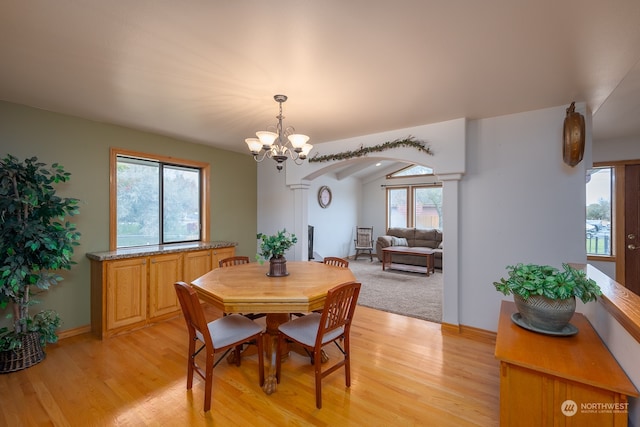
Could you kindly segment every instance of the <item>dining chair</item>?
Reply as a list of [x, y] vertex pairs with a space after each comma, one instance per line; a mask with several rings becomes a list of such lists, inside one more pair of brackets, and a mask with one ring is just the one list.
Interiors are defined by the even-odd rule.
[[357, 260], [359, 255], [367, 252], [370, 256], [370, 260], [373, 261], [372, 253], [373, 249], [373, 227], [356, 227], [355, 250], [356, 250], [355, 259]]
[[231, 266], [236, 265], [246, 264], [250, 262], [250, 260], [248, 256], [232, 256], [234, 257], [229, 257], [219, 260], [219, 267], [227, 267]]
[[344, 268], [348, 268], [349, 264], [350, 263], [346, 260], [338, 257], [325, 257], [323, 260], [324, 264], [340, 267]]
[[[322, 408], [321, 383], [322, 379], [341, 367], [345, 368], [345, 386], [350, 387], [350, 329], [361, 286], [359, 282], [350, 282], [336, 286], [328, 291], [324, 307], [321, 313], [314, 312], [294, 319], [282, 324], [278, 327], [278, 344], [276, 356], [276, 381], [280, 382], [282, 351], [287, 340], [296, 342], [312, 354], [312, 363], [314, 367], [315, 377], [316, 403], [317, 408]], [[323, 346], [332, 342], [337, 346], [344, 358], [323, 371], [321, 354]], [[343, 340], [343, 347], [338, 343], [338, 339]]]
[[[247, 264], [251, 262], [248, 256], [232, 256], [234, 257], [229, 257], [219, 260], [219, 268], [229, 267], [237, 265]], [[252, 320], [266, 316], [266, 313], [243, 313], [244, 316]]]
[[[189, 391], [192, 387], [194, 370], [205, 382], [204, 412], [210, 411], [211, 404], [213, 370], [218, 364], [231, 350], [235, 350], [235, 364], [240, 367], [242, 345], [247, 342], [254, 342], [258, 348], [258, 365], [260, 386], [264, 385], [263, 326], [239, 314], [233, 314], [222, 317], [207, 323], [198, 295], [192, 287], [183, 282], [176, 282], [174, 286], [181, 306], [189, 334], [187, 385]], [[204, 369], [196, 363], [196, 357], [204, 348], [206, 352], [206, 364]], [[215, 361], [215, 353], [225, 352]], [[196, 350], [196, 340], [202, 344], [200, 348]]]

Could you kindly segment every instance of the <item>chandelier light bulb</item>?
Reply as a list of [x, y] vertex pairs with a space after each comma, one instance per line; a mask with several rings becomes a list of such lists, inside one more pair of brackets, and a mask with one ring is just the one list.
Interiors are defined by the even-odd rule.
[[249, 138], [245, 139], [246, 144], [247, 143], [248, 147], [252, 154], [256, 155], [259, 153], [263, 146], [262, 142], [259, 139], [255, 138]]
[[309, 139], [310, 138], [306, 135], [300, 134], [293, 134], [288, 136], [288, 138], [295, 151], [299, 152], [302, 147], [306, 144]]
[[265, 148], [266, 149], [272, 145], [278, 137], [278, 134], [268, 131], [257, 131], [256, 135], [262, 144]]

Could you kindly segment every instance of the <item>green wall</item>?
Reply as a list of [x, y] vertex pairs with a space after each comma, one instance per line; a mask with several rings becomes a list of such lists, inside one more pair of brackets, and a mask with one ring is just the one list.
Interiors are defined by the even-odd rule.
[[[90, 325], [90, 265], [85, 253], [108, 250], [109, 234], [109, 148], [114, 147], [210, 163], [211, 167], [210, 199], [211, 231], [210, 240], [225, 240], [237, 242], [236, 253], [252, 257], [256, 254], [257, 200], [257, 167], [251, 156], [167, 137], [0, 101], [0, 157], [12, 154], [20, 159], [35, 156], [44, 163], [61, 163], [72, 175], [70, 181], [57, 187], [60, 196], [80, 198], [80, 214], [73, 219], [82, 235], [80, 245], [76, 249], [74, 259], [77, 263], [71, 270], [62, 272], [64, 279], [60, 284], [35, 298], [43, 302], [32, 308], [33, 313], [45, 308], [56, 309], [63, 319], [61, 331]], [[10, 312], [8, 308], [2, 315]]]

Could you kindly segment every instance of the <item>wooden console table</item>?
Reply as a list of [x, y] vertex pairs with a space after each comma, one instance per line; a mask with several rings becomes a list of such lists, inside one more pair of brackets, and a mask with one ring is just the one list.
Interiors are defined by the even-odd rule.
[[428, 277], [431, 273], [435, 273], [435, 266], [434, 268], [435, 260], [434, 252], [431, 248], [421, 247], [395, 246], [390, 246], [382, 249], [383, 255], [383, 260], [382, 265], [383, 271], [389, 268], [414, 272], [424, 272], [424, 267], [405, 264], [392, 264], [392, 254], [398, 254], [426, 257], [426, 274]]
[[576, 335], [568, 337], [549, 336], [525, 330], [512, 322], [511, 315], [517, 311], [514, 302], [502, 301], [495, 351], [496, 358], [500, 360], [500, 425], [505, 426], [579, 426], [627, 426], [628, 416], [627, 396], [638, 396], [638, 391], [603, 343], [584, 315], [576, 313], [570, 322], [580, 330]]

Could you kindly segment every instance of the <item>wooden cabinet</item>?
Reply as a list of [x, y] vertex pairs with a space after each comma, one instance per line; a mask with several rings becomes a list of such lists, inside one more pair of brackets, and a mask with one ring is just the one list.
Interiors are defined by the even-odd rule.
[[628, 396], [638, 396], [638, 392], [625, 373], [603, 343], [585, 316], [576, 313], [570, 322], [580, 330], [576, 335], [568, 337], [557, 337], [540, 334], [523, 329], [512, 322], [510, 316], [518, 310], [512, 302], [502, 301], [495, 354], [500, 361], [500, 424], [504, 426], [626, 426], [628, 418]]
[[174, 286], [174, 283], [183, 279], [183, 259], [182, 254], [178, 253], [174, 254], [159, 255], [150, 257], [149, 272], [149, 318], [153, 320], [174, 315], [180, 310], [179, 304]]
[[212, 269], [212, 250], [204, 250], [202, 251], [197, 251], [189, 252], [184, 254], [184, 272], [185, 282], [189, 283], [195, 279], [203, 275]]
[[116, 252], [87, 254], [91, 262], [91, 310], [92, 332], [101, 338], [118, 334], [178, 315], [180, 308], [173, 284], [177, 281], [184, 281], [188, 283], [218, 266], [218, 260], [235, 254], [235, 246], [191, 250], [178, 250], [137, 255], [133, 254], [125, 257]]
[[145, 258], [136, 258], [109, 262], [106, 266], [106, 298], [110, 303], [106, 305], [106, 328], [112, 330], [144, 324], [146, 318], [147, 298], [147, 263]]

